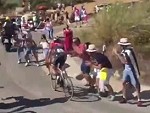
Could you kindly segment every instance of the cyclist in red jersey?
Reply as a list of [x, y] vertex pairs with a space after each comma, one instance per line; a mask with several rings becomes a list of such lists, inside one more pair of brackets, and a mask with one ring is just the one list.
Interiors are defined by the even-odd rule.
[[64, 47], [62, 41], [58, 38], [54, 38], [54, 39], [50, 44], [50, 49], [51, 49], [49, 57], [50, 59], [50, 61], [53, 65], [52, 69], [53, 69], [54, 74], [58, 74], [58, 69], [57, 71], [58, 68], [62, 70], [67, 58], [67, 55], [65, 51], [64, 52]]

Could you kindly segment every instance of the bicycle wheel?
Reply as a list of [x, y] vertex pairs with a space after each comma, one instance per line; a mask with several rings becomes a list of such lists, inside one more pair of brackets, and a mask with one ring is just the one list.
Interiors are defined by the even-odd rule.
[[50, 75], [51, 79], [51, 88], [56, 91], [57, 85], [56, 81], [57, 83], [57, 76], [51, 73]]
[[[74, 95], [74, 88], [73, 88], [73, 83], [72, 83], [72, 80], [68, 76], [63, 77], [63, 91], [64, 91], [66, 97], [72, 99], [73, 95]], [[64, 75], [63, 75], [64, 76]]]

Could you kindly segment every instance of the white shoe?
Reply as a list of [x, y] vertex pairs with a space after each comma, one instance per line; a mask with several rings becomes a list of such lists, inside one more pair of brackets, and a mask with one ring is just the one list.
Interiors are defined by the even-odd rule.
[[27, 63], [30, 63], [30, 60], [27, 60]]
[[20, 64], [21, 62], [19, 59], [17, 63]]
[[36, 65], [38, 68], [40, 66], [38, 62]]
[[25, 63], [25, 67], [27, 67], [29, 64], [30, 63]]

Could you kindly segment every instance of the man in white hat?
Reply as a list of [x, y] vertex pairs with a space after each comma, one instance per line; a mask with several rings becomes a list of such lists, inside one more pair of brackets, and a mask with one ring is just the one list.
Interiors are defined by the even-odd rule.
[[[107, 56], [106, 56], [103, 54], [99, 52], [97, 52], [97, 50], [94, 44], [91, 44], [86, 51], [90, 54], [91, 58], [91, 61], [88, 65], [92, 66], [95, 70], [96, 68], [96, 75], [97, 81], [98, 91], [100, 88], [100, 96], [102, 96], [106, 97], [108, 95], [104, 94], [106, 93], [104, 87], [105, 86], [107, 87], [109, 91], [109, 95], [110, 99], [111, 100], [113, 101], [115, 97], [113, 91], [113, 89], [109, 83], [110, 78], [113, 74], [112, 69], [112, 65], [110, 61]], [[107, 71], [108, 75], [106, 79], [107, 80], [101, 81], [100, 82], [100, 78], [99, 73], [101, 69], [102, 69], [105, 68], [109, 71], [108, 72]]]
[[127, 87], [126, 87], [129, 82], [132, 86], [136, 87], [135, 88], [137, 93], [138, 101], [137, 105], [139, 106], [141, 105], [140, 92], [140, 88], [139, 77], [140, 73], [136, 57], [135, 58], [135, 54], [131, 46], [131, 43], [129, 43], [127, 38], [122, 38], [121, 37], [120, 42], [117, 43], [121, 46], [122, 50], [121, 54], [119, 54], [119, 52], [115, 49], [114, 48], [114, 53], [117, 55], [120, 60], [124, 65], [123, 78], [123, 97], [121, 101], [120, 99], [120, 103], [126, 103], [127, 101], [126, 97], [126, 93]]

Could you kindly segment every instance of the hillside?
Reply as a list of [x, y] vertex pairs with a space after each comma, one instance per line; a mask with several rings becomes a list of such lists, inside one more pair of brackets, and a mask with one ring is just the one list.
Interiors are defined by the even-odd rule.
[[21, 0], [5, 0], [7, 4], [8, 3], [13, 3], [21, 5], [19, 4], [21, 4]]

